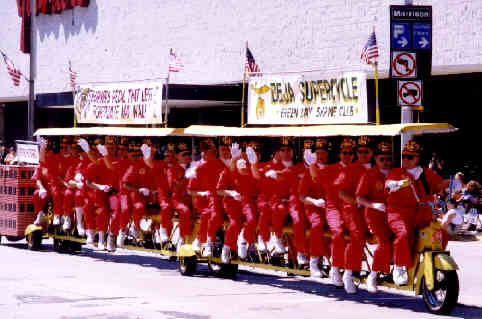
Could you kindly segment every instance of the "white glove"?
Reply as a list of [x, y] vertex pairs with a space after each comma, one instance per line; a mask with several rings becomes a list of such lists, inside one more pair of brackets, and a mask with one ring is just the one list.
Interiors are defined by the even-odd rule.
[[38, 137], [38, 141], [40, 148], [41, 148], [45, 147], [47, 143], [47, 140], [40, 136]]
[[99, 145], [96, 145], [96, 147], [99, 152], [102, 156], [106, 156], [108, 153], [108, 152], [105, 146], [101, 144], [97, 144]]
[[196, 172], [197, 166], [193, 166], [195, 167], [189, 167], [185, 172], [185, 178], [190, 179], [194, 178], [195, 176], [196, 178]]
[[197, 195], [202, 197], [206, 197], [209, 196], [210, 192], [208, 191], [200, 191], [202, 192], [197, 192]]
[[231, 154], [232, 158], [236, 158], [240, 156], [241, 156], [241, 151], [239, 147], [239, 144], [237, 143], [233, 143], [231, 147]]
[[248, 158], [248, 160], [250, 164], [254, 164], [258, 162], [257, 156], [253, 148], [249, 146], [249, 147], [246, 148], [246, 154]]
[[39, 194], [40, 198], [44, 199], [46, 198], [48, 193], [46, 189], [44, 188], [40, 188], [39, 190]]
[[83, 182], [84, 179], [82, 174], [80, 173], [76, 173], [75, 177], [74, 178], [75, 181], [79, 182]]
[[84, 183], [82, 182], [77, 182], [77, 187], [78, 189], [82, 189], [84, 185]]
[[273, 170], [270, 170], [266, 172], [265, 175], [265, 176], [270, 178], [277, 179], [277, 172]]
[[238, 159], [236, 163], [236, 166], [238, 170], [241, 169], [245, 169], [247, 167], [246, 162], [246, 160], [242, 159]]
[[389, 188], [389, 193], [395, 192], [399, 190], [401, 188], [410, 184], [409, 180], [402, 180], [398, 181], [392, 180], [387, 180], [385, 184], [386, 188]]
[[231, 197], [238, 201], [241, 201], [241, 196], [237, 191], [233, 190], [226, 190], [225, 192]]
[[310, 197], [306, 197], [305, 200], [306, 201], [317, 207], [318, 207], [322, 208], [325, 207], [325, 200], [321, 199], [315, 199]]
[[151, 148], [146, 144], [142, 144], [141, 148], [140, 148], [142, 152], [144, 159], [149, 159], [151, 155]]
[[78, 145], [81, 147], [84, 152], [88, 153], [90, 148], [89, 149], [89, 145], [87, 141], [87, 140], [83, 139], [85, 138], [80, 138], [78, 142]]
[[144, 196], [148, 196], [150, 192], [149, 189], [142, 187], [144, 188], [141, 188], [138, 190], [139, 192], [140, 193], [144, 195]]
[[384, 212], [386, 211], [386, 208], [384, 203], [373, 203], [372, 206], [372, 208], [379, 211]]
[[99, 185], [99, 189], [102, 191], [106, 192], [106, 193], [110, 191], [111, 187], [107, 185]]
[[305, 149], [304, 153], [304, 157], [305, 163], [309, 166], [310, 166], [315, 163], [316, 163], [317, 159], [316, 153], [313, 152], [309, 149]]

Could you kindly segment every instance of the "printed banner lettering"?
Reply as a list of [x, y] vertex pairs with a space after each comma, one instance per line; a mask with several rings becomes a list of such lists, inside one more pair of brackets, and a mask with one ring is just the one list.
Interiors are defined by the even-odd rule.
[[250, 78], [248, 92], [248, 124], [344, 124], [368, 123], [366, 76], [365, 72], [348, 72], [337, 76], [329, 76], [319, 79], [310, 80], [300, 75], [294, 76], [263, 76]]
[[17, 148], [17, 162], [20, 163], [35, 164], [39, 164], [39, 148], [37, 144], [25, 143], [16, 142]]
[[133, 82], [106, 84], [92, 84], [80, 85], [76, 87], [74, 105], [77, 122], [82, 123], [111, 124], [162, 124], [162, 91], [163, 83], [158, 81], [154, 82], [144, 82]]

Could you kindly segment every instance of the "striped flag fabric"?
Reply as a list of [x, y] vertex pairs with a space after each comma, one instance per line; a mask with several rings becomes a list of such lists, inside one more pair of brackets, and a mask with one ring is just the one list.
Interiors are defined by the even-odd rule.
[[184, 66], [180, 59], [178, 58], [172, 49], [170, 50], [169, 63], [169, 72], [178, 72], [184, 69]]
[[365, 45], [362, 50], [361, 56], [361, 60], [368, 64], [372, 64], [372, 63], [376, 62], [379, 55], [379, 53], [376, 39], [375, 30], [373, 30], [369, 36], [368, 39], [367, 43]]
[[71, 61], [69, 59], [69, 69], [70, 81], [70, 85], [73, 91], [74, 89], [75, 91], [76, 80], [77, 76], [77, 72], [74, 72], [72, 69]]
[[17, 69], [12, 61], [2, 52], [3, 53], [1, 53], [7, 69], [8, 74], [9, 74], [12, 79], [14, 86], [18, 86], [20, 85], [20, 81], [22, 74], [22, 72], [18, 69]]
[[[246, 49], [246, 53], [245, 72], [249, 74], [250, 73], [257, 72], [261, 72], [260, 68], [258, 64], [256, 64], [255, 60], [249, 48], [247, 46]], [[252, 76], [256, 76], [260, 74], [255, 74]]]

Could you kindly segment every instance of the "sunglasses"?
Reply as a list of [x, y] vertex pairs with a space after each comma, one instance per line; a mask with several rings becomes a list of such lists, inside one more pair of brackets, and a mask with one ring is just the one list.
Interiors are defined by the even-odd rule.
[[360, 154], [369, 154], [369, 151], [367, 150], [357, 150], [357, 153]]
[[354, 152], [341, 152], [342, 155], [354, 155]]
[[402, 159], [412, 160], [416, 157], [413, 155], [404, 154], [406, 155], [402, 155]]
[[191, 156], [191, 153], [187, 152], [183, 153], [182, 152], [181, 156]]
[[282, 148], [281, 147], [280, 152], [288, 152], [292, 150], [289, 148]]
[[379, 161], [382, 162], [392, 162], [392, 157], [379, 157]]

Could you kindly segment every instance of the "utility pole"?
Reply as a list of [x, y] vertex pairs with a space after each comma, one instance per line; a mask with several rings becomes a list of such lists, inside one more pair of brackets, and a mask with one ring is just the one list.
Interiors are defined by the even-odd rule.
[[34, 53], [36, 48], [35, 41], [34, 25], [35, 7], [35, 0], [30, 0], [30, 17], [31, 21], [30, 26], [30, 42], [29, 67], [29, 94], [27, 114], [27, 139], [33, 140], [33, 137], [35, 125], [35, 119], [34, 115], [35, 111], [35, 99], [34, 82], [35, 74]]

